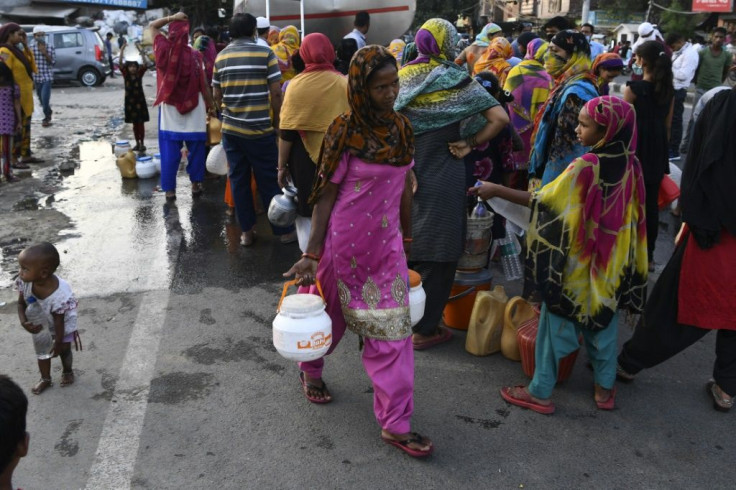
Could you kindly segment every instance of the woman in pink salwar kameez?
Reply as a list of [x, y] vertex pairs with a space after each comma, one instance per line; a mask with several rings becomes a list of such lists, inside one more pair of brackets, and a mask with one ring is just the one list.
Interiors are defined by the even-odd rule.
[[[408, 270], [405, 253], [411, 242], [411, 212], [414, 139], [409, 120], [392, 109], [399, 89], [396, 61], [385, 48], [373, 45], [359, 50], [350, 62], [348, 93], [350, 110], [337, 118], [328, 129], [323, 144], [319, 175], [310, 200], [314, 205], [310, 238], [302, 258], [285, 275], [295, 274], [304, 287], [314, 283], [315, 277], [321, 284], [332, 321], [333, 341], [330, 352], [337, 346], [347, 327], [363, 339], [362, 362], [374, 386], [374, 413], [382, 430], [381, 439], [416, 457], [430, 455], [434, 447], [429, 439], [411, 431], [413, 404], [414, 367], [408, 297]], [[300, 379], [305, 397], [312, 403], [327, 403], [333, 399], [322, 379], [324, 359], [299, 364]]]

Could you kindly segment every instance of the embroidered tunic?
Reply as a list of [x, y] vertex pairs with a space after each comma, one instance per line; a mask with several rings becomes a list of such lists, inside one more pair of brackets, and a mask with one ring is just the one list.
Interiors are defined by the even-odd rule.
[[358, 335], [379, 340], [399, 340], [407, 338], [412, 333], [409, 313], [408, 294], [408, 270], [400, 226], [400, 203], [406, 176], [413, 164], [401, 167], [386, 165], [369, 164], [345, 152], [330, 181], [340, 186], [327, 229], [320, 267], [327, 274], [318, 274], [325, 288], [330, 283], [337, 285], [342, 311], [348, 328]]

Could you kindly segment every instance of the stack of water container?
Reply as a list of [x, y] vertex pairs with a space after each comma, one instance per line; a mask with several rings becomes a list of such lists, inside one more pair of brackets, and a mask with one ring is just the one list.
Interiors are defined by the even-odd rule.
[[154, 177], [160, 173], [160, 154], [156, 154], [154, 157], [143, 155], [136, 157], [132, 149], [128, 140], [117, 140], [113, 146], [113, 152], [117, 160], [117, 165], [123, 178], [136, 178], [146, 179]]

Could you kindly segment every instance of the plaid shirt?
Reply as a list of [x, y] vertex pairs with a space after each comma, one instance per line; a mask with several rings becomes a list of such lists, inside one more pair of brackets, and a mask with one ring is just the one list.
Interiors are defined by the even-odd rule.
[[55, 48], [50, 44], [46, 44], [47, 51], [52, 61], [49, 63], [41, 51], [37, 42], [31, 47], [36, 63], [39, 72], [33, 75], [34, 82], [41, 83], [49, 81], [53, 81], [53, 73], [52, 68], [56, 61], [55, 52]]

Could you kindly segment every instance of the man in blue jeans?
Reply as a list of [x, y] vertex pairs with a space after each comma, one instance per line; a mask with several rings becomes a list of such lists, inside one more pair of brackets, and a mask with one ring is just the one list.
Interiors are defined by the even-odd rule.
[[113, 60], [112, 41], [113, 37], [114, 37], [112, 32], [108, 32], [104, 41], [105, 52], [108, 58], [109, 63], [111, 70], [110, 75], [109, 75], [111, 79], [114, 78], [114, 72], [115, 72]]
[[[222, 108], [222, 143], [229, 165], [229, 173], [236, 214], [242, 230], [241, 245], [248, 247], [254, 243], [256, 216], [250, 182], [252, 173], [255, 178], [263, 205], [267, 208], [273, 196], [281, 192], [277, 180], [277, 165], [278, 153], [276, 135], [282, 99], [280, 84], [281, 76], [277, 58], [270, 48], [258, 45], [255, 41], [257, 19], [249, 14], [235, 14], [230, 22], [230, 35], [233, 40], [216, 58], [213, 76], [214, 95], [217, 107]], [[280, 243], [294, 243], [297, 239], [293, 225], [287, 228], [272, 226], [274, 235], [280, 235]]]
[[42, 126], [47, 128], [51, 123], [52, 111], [50, 104], [51, 87], [53, 82], [53, 67], [56, 61], [55, 52], [55, 48], [46, 42], [46, 36], [43, 25], [33, 27], [33, 35], [34, 43], [31, 48], [39, 71], [33, 75], [34, 82], [39, 100], [43, 109], [44, 115]]

